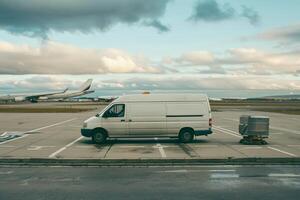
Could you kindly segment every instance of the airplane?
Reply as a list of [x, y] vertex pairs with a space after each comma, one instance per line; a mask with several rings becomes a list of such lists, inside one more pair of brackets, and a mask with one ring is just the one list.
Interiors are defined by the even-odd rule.
[[58, 99], [60, 99], [58, 100], [65, 99], [73, 97], [80, 96], [87, 94], [95, 92], [93, 91], [89, 91], [90, 87], [91, 89], [92, 79], [88, 79], [78, 90], [74, 91], [68, 91], [68, 89], [67, 87], [64, 91], [48, 93], [28, 94], [20, 94], [8, 95], [0, 96], [0, 101], [13, 101], [18, 102], [29, 101], [33, 103], [39, 102], [37, 101], [39, 100]]
[[49, 95], [53, 95], [65, 93], [68, 89], [68, 88], [64, 90], [59, 92], [44, 93], [40, 93], [24, 94], [12, 94], [0, 96], [0, 101], [9, 101], [20, 102], [29, 101], [33, 103], [36, 103], [38, 99], [45, 97]]
[[88, 90], [92, 87], [91, 86], [93, 80], [92, 79], [88, 79], [78, 90], [71, 91], [67, 91], [67, 90], [63, 93], [53, 94], [40, 97], [39, 100], [45, 100], [56, 99], [61, 100], [84, 95], [95, 92], [92, 90]]

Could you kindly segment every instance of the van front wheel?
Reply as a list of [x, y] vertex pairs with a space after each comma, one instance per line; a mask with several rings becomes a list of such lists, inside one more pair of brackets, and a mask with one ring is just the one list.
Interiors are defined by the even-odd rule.
[[187, 143], [193, 141], [194, 137], [194, 132], [192, 130], [188, 129], [185, 129], [181, 130], [179, 134], [179, 138], [180, 142], [185, 143]]
[[106, 142], [107, 136], [105, 132], [103, 131], [98, 130], [93, 134], [92, 138], [93, 142], [97, 144], [102, 144]]

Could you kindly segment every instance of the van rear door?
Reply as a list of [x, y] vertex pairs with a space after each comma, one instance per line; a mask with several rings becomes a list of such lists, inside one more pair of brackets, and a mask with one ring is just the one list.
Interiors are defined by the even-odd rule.
[[129, 130], [129, 135], [136, 136], [160, 136], [167, 133], [166, 124], [166, 119], [165, 115], [166, 115], [165, 103], [163, 102], [135, 102], [133, 103], [128, 103], [128, 117], [127, 115]]

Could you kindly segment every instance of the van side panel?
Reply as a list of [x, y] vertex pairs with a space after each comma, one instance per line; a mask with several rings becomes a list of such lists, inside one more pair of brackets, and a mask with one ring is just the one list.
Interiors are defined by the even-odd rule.
[[167, 129], [169, 134], [173, 134], [178, 135], [179, 132], [181, 128], [187, 127], [191, 127], [192, 128], [196, 131], [204, 130], [208, 130], [209, 128], [209, 123], [208, 123], [210, 116], [209, 109], [206, 101], [201, 101], [203, 102], [168, 102], [166, 103], [167, 113], [166, 118], [167, 116]]
[[126, 103], [128, 106], [129, 110], [127, 118], [129, 122], [128, 121], [129, 127], [129, 134], [132, 135], [150, 135], [154, 136], [155, 135], [159, 136], [167, 133], [166, 124], [166, 114], [165, 103], [163, 102], [136, 102], [134, 103]]

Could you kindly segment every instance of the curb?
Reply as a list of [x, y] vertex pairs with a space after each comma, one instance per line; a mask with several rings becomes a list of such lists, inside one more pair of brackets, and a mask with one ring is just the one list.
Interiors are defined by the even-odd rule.
[[217, 159], [54, 159], [32, 158], [22, 158], [18, 159], [14, 158], [0, 158], [0, 167], [3, 166], [93, 166], [97, 167], [106, 166], [186, 166], [209, 165], [300, 165], [300, 158], [239, 158]]

